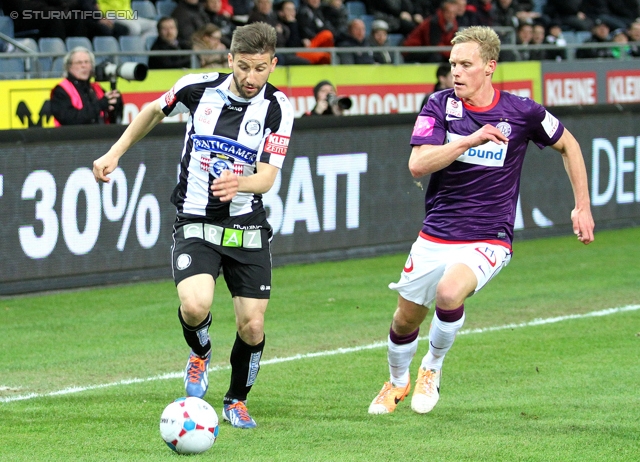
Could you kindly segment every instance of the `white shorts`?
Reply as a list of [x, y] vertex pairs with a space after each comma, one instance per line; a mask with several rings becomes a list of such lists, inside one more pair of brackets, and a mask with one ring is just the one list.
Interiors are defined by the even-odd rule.
[[443, 243], [431, 241], [419, 236], [413, 245], [398, 283], [389, 283], [389, 288], [395, 290], [405, 299], [420, 305], [429, 306], [435, 299], [437, 286], [444, 273], [450, 266], [460, 263], [467, 265], [475, 274], [478, 282], [474, 293], [476, 293], [504, 267], [508, 264], [511, 258], [511, 250], [505, 246], [484, 242], [462, 243]]

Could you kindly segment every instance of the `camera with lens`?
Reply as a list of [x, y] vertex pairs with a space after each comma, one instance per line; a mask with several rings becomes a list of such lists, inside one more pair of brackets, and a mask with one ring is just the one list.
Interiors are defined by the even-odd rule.
[[331, 105], [337, 105], [340, 109], [345, 110], [349, 110], [352, 106], [352, 100], [348, 97], [341, 97], [331, 93], [327, 95], [327, 102]]
[[132, 62], [125, 62], [117, 65], [107, 61], [105, 61], [95, 66], [95, 80], [103, 82], [110, 81], [112, 90], [116, 88], [116, 82], [118, 77], [123, 78], [126, 80], [142, 81], [146, 79], [148, 70], [148, 66], [142, 63]]

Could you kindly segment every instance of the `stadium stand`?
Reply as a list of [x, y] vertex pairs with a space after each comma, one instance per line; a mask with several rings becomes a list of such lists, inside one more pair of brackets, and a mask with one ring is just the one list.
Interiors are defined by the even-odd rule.
[[147, 36], [145, 42], [145, 50], [150, 50], [157, 38], [157, 35], [149, 35], [151, 36]]
[[120, 48], [122, 52], [132, 53], [129, 55], [120, 57], [120, 62], [136, 62], [148, 64], [148, 56], [143, 54], [135, 54], [137, 53], [145, 53], [145, 45], [139, 37], [135, 36], [121, 36], [119, 38]]
[[0, 32], [12, 38], [14, 37], [14, 27], [13, 20], [8, 16], [0, 16]]
[[77, 36], [75, 37], [67, 37], [65, 40], [66, 47], [68, 51], [72, 50], [76, 47], [82, 47], [86, 48], [91, 51], [93, 51], [93, 45], [91, 41], [86, 37]]
[[141, 17], [155, 20], [159, 16], [155, 5], [149, 0], [133, 0], [131, 3], [131, 7], [134, 12], [137, 11], [139, 16]]
[[[45, 38], [40, 38], [38, 41], [40, 52], [45, 53], [56, 53], [63, 55], [68, 51], [63, 40], [57, 37], [47, 37]], [[43, 72], [53, 72], [53, 64], [55, 59], [62, 61], [62, 58], [42, 57], [40, 61], [41, 68]]]
[[20, 58], [8, 58], [0, 60], [0, 79], [6, 80], [13, 79], [17, 79], [24, 78], [24, 61]]
[[[120, 46], [118, 41], [115, 37], [111, 36], [95, 36], [93, 42], [94, 52], [99, 53], [103, 52], [108, 53], [117, 53], [121, 51]], [[114, 63], [118, 63], [118, 57], [113, 55], [96, 55], [96, 65], [104, 61], [108, 61]]]
[[155, 6], [159, 17], [167, 16], [171, 16], [172, 13], [176, 7], [177, 3], [171, 0], [161, 0], [156, 2]]
[[367, 14], [366, 7], [362, 1], [354, 0], [352, 1], [348, 1], [345, 5], [349, 14], [350, 19], [353, 18], [357, 18]]

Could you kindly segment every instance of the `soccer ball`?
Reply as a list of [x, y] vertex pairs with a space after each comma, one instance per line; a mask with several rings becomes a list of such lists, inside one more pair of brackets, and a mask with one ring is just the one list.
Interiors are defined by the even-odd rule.
[[211, 448], [217, 437], [219, 429], [217, 412], [205, 401], [196, 397], [182, 397], [169, 404], [162, 413], [160, 420], [160, 433], [163, 439], [170, 448], [179, 454], [194, 454], [201, 453]]

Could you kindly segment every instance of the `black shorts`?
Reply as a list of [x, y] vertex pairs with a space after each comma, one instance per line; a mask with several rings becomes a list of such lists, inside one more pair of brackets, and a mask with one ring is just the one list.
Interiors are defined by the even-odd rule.
[[174, 226], [172, 254], [172, 273], [176, 284], [189, 277], [199, 274], [210, 274], [216, 281], [221, 271], [232, 296], [262, 299], [270, 299], [272, 264], [270, 246], [273, 231], [265, 219], [258, 225], [240, 224], [243, 220], [235, 220], [231, 217], [219, 223], [177, 220]]

